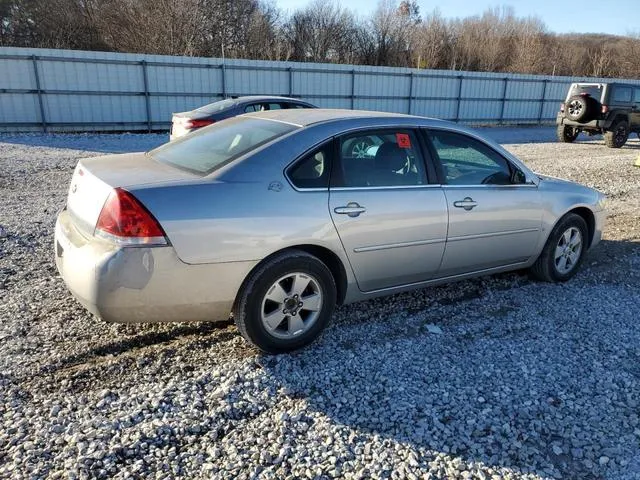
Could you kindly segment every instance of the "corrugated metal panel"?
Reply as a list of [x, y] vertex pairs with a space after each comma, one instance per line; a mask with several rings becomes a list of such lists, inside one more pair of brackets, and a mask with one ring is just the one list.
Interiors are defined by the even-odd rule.
[[[230, 95], [265, 94], [293, 95], [322, 107], [337, 108], [354, 108], [416, 114], [473, 123], [532, 123], [554, 121], [559, 101], [564, 98], [570, 82], [588, 80], [583, 78], [475, 72], [420, 70], [405, 68], [242, 60], [226, 60], [223, 67], [221, 59], [131, 54], [3, 47], [0, 55], [0, 131], [27, 131], [46, 128], [72, 131], [93, 130], [156, 129], [167, 128], [172, 113], [192, 109]], [[587, 79], [592, 82], [612, 81], [604, 79]], [[640, 80], [624, 82], [640, 85]]]

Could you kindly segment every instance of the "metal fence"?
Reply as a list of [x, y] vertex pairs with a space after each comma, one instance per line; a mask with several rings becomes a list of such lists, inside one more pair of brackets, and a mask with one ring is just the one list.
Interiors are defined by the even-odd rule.
[[435, 117], [472, 124], [544, 124], [552, 121], [570, 83], [585, 78], [522, 75], [325, 64], [218, 59], [4, 47], [0, 49], [0, 131], [45, 131], [164, 130], [169, 129], [171, 113], [186, 110], [226, 97], [256, 94], [284, 95], [300, 98], [322, 107], [377, 110]]

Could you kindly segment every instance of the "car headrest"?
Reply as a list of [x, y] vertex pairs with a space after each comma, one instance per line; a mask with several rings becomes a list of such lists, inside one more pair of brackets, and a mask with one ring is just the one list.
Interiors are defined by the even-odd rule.
[[391, 142], [384, 142], [378, 149], [375, 156], [375, 165], [376, 169], [391, 171], [397, 171], [405, 167], [407, 160], [407, 156], [404, 150], [395, 143]]

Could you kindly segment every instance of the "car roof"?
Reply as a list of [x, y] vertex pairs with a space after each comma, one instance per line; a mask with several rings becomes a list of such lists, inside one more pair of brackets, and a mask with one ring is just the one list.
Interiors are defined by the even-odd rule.
[[294, 98], [281, 96], [257, 95], [251, 96], [242, 96], [231, 99], [234, 100], [238, 103], [243, 103], [259, 101], [267, 101], [274, 100], [294, 102], [309, 103], [302, 100]]
[[359, 110], [335, 109], [296, 109], [272, 110], [245, 114], [244, 116], [248, 116], [278, 121], [292, 124], [301, 127], [309, 126], [314, 124], [353, 119], [396, 119], [406, 123], [412, 119], [439, 123], [445, 121], [415, 116], [396, 113]]

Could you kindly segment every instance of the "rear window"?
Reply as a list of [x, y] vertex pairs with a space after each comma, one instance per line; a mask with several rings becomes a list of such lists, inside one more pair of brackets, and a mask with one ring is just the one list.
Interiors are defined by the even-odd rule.
[[149, 152], [152, 157], [161, 162], [198, 174], [205, 175], [264, 144], [295, 130], [299, 127], [285, 123], [253, 118], [236, 117], [204, 128], [159, 147]]
[[225, 110], [234, 106], [235, 102], [234, 100], [223, 100], [216, 102], [197, 108], [195, 111], [201, 113], [207, 114], [211, 114], [219, 112]]
[[568, 98], [575, 95], [587, 94], [596, 100], [600, 101], [603, 90], [603, 85], [600, 84], [596, 85], [587, 85], [573, 84], [569, 92]]

